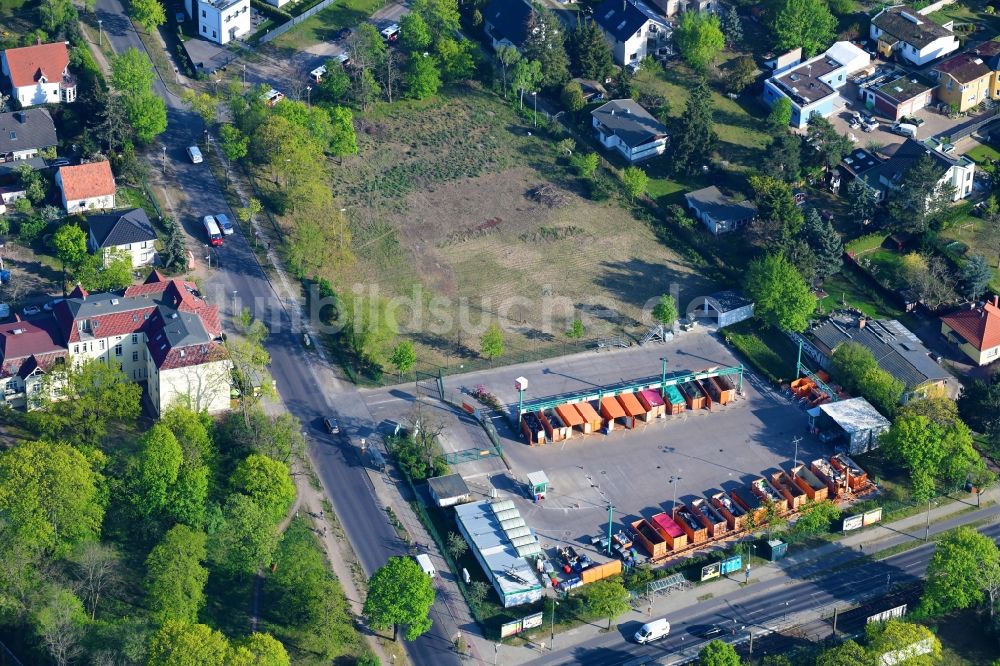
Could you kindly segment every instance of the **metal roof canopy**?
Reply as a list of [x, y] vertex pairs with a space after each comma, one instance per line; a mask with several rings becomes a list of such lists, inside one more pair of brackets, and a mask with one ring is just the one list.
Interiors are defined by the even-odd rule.
[[572, 402], [589, 402], [595, 400], [599, 401], [606, 396], [616, 396], [623, 393], [634, 393], [644, 390], [654, 389], [663, 392], [668, 387], [710, 377], [734, 375], [740, 375], [738, 391], [742, 391], [742, 380], [744, 367], [740, 365], [731, 367], [725, 367], [709, 370], [672, 376], [668, 376], [665, 380], [660, 377], [650, 377], [632, 383], [598, 388], [595, 394], [594, 388], [584, 392], [568, 394], [555, 398], [527, 402], [522, 405], [519, 412], [519, 416], [529, 412], [534, 412], [557, 407]]

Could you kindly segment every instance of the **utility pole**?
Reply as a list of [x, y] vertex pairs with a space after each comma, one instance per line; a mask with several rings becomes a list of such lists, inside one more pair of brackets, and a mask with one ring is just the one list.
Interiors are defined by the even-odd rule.
[[99, 19], [98, 18], [99, 32], [99, 46], [103, 48], [103, 31], [102, 26], [103, 20]]
[[613, 513], [614, 507], [609, 502], [608, 507], [608, 542], [606, 550], [606, 554], [610, 555], [611, 551], [612, 535]]
[[752, 662], [753, 639], [753, 637], [752, 630], [748, 630], [749, 640], [749, 656]]
[[533, 126], [537, 128], [537, 92], [531, 92], [534, 102], [533, 125]]
[[833, 623], [833, 637], [836, 637], [838, 614], [839, 614], [839, 610], [836, 606], [834, 610]]
[[792, 440], [795, 446], [794, 461], [794, 466], [799, 466], [798, 457], [798, 451], [799, 445], [802, 440], [802, 436], [797, 436]]
[[925, 530], [925, 535], [924, 540], [927, 541], [929, 540], [929, 517], [931, 504], [931, 500], [928, 498], [927, 505], [926, 519]]
[[661, 398], [665, 398], [665, 392], [666, 384], [665, 386], [666, 376], [666, 367], [667, 361], [666, 357], [660, 357], [661, 365]]

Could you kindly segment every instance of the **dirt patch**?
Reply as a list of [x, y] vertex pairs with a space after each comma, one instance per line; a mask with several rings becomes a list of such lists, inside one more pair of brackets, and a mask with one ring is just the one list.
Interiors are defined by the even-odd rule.
[[30, 303], [42, 303], [57, 295], [61, 295], [61, 272], [52, 266], [42, 262], [32, 251], [9, 241], [2, 250], [4, 268], [11, 272], [11, 281], [0, 286], [0, 301], [10, 304], [14, 308]]

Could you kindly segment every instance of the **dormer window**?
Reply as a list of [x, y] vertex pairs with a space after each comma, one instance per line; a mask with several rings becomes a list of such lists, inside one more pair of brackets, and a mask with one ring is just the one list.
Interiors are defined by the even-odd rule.
[[10, 140], [16, 140], [17, 136], [16, 135], [16, 131], [11, 130], [9, 134], [10, 134]]

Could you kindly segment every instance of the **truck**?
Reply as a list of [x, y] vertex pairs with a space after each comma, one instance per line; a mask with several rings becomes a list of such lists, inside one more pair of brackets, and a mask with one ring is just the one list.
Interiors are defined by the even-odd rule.
[[670, 628], [670, 623], [664, 618], [651, 621], [645, 624], [638, 630], [634, 636], [635, 640], [640, 644], [646, 644], [663, 638], [669, 634]]

